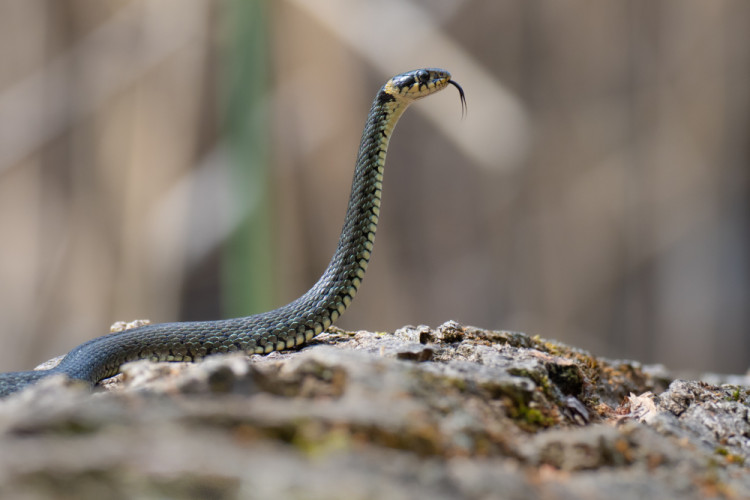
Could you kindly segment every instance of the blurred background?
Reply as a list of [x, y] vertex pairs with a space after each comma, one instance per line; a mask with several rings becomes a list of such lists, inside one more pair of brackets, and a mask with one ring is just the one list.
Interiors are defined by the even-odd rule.
[[339, 326], [388, 332], [406, 324], [437, 325], [450, 319], [490, 329], [510, 329], [561, 340], [605, 356], [663, 363], [674, 369], [744, 372], [750, 364], [750, 7], [746, 0], [688, 1], [366, 0], [0, 0], [0, 371], [28, 368], [102, 333], [115, 321], [148, 318], [155, 322], [220, 318], [262, 311], [296, 298], [315, 281], [333, 253], [343, 217], [362, 125], [376, 90], [393, 74], [427, 65], [447, 68], [467, 92], [468, 114], [464, 119], [454, 88], [413, 106], [399, 124], [391, 144], [377, 244], [364, 286]]

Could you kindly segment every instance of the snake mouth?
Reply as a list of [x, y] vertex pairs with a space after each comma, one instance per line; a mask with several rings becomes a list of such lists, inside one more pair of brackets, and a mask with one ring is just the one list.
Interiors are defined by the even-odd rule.
[[448, 83], [454, 86], [458, 89], [460, 96], [462, 111], [462, 117], [464, 117], [467, 113], [467, 105], [464, 91], [460, 85], [456, 82], [453, 80], [448, 80]]

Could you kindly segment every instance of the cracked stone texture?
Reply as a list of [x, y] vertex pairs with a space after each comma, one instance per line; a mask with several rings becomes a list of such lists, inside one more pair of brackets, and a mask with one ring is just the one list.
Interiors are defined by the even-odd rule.
[[437, 328], [406, 327], [392, 333], [328, 331], [305, 348], [262, 356], [225, 355], [194, 364], [137, 362], [126, 365], [122, 374], [106, 381], [94, 393], [59, 376], [0, 401], [0, 498], [189, 498], [430, 499], [467, 498], [547, 499], [750, 498], [750, 390], [747, 376], [734, 376], [731, 385], [713, 385], [698, 381], [674, 380], [664, 368], [599, 358], [566, 345], [514, 332], [482, 330], [449, 322]]

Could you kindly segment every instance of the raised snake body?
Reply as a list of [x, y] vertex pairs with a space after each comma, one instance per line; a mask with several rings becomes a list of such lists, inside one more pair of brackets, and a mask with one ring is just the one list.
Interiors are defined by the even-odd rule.
[[246, 317], [214, 321], [162, 323], [140, 327], [95, 338], [72, 349], [55, 368], [47, 370], [0, 373], [0, 396], [7, 395], [52, 374], [61, 373], [92, 385], [117, 373], [123, 363], [139, 359], [166, 361], [192, 361], [214, 353], [238, 351], [249, 353], [267, 353], [303, 344], [325, 330], [343, 314], [358, 290], [367, 268], [373, 246], [380, 210], [382, 184], [385, 159], [390, 137], [397, 121], [411, 102], [441, 90], [449, 84], [456, 86], [465, 107], [464, 92], [447, 71], [436, 69], [421, 69], [394, 76], [378, 91], [368, 116], [361, 141], [345, 220], [337, 248], [326, 270], [312, 288], [291, 303], [270, 311]]

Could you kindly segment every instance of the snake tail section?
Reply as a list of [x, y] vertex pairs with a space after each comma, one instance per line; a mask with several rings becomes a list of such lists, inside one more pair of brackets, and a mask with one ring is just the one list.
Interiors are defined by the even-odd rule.
[[398, 75], [390, 79], [377, 93], [366, 121], [357, 158], [352, 186], [344, 223], [336, 251], [321, 277], [304, 295], [282, 307], [252, 316], [214, 321], [165, 323], [146, 326], [98, 337], [72, 349], [55, 368], [46, 371], [18, 372], [0, 374], [0, 397], [12, 393], [49, 375], [59, 373], [93, 384], [117, 373], [123, 363], [139, 359], [149, 359], [157, 361], [194, 361], [211, 354], [238, 351], [249, 353], [267, 353], [304, 344], [333, 324], [348, 308], [362, 283], [372, 252], [380, 211], [383, 176], [388, 145], [396, 123], [410, 103], [441, 90], [450, 84], [458, 87], [464, 105], [463, 89], [451, 80], [449, 72], [438, 69], [420, 69]]

